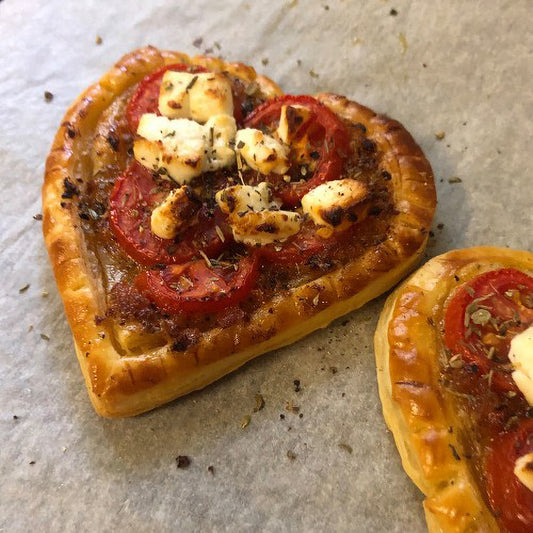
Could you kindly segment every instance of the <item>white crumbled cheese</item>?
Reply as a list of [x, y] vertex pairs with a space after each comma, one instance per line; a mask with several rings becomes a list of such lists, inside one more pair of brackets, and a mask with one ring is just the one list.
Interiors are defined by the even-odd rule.
[[212, 116], [224, 114], [233, 116], [233, 99], [230, 81], [227, 77], [219, 73], [196, 73], [166, 71], [162, 80], [158, 103], [160, 113], [170, 118], [189, 118], [202, 123], [208, 121]]
[[327, 182], [316, 187], [306, 194], [301, 201], [304, 214], [308, 215], [314, 223], [322, 227], [317, 233], [323, 237], [329, 237], [333, 232], [346, 229], [349, 225], [358, 221], [365, 217], [368, 207], [369, 190], [365, 184], [353, 179], [342, 179]]
[[277, 133], [280, 140], [285, 144], [290, 145], [294, 139], [297, 131], [304, 123], [308, 121], [311, 115], [310, 109], [304, 106], [296, 105], [283, 105], [281, 111]]
[[298, 213], [287, 211], [279, 210], [279, 203], [273, 199], [269, 185], [265, 182], [261, 182], [256, 187], [247, 185], [236, 185], [219, 191], [216, 196], [216, 200], [222, 211], [228, 214], [228, 218], [235, 240], [246, 244], [259, 246], [282, 241], [295, 234], [300, 230], [302, 219]]
[[204, 166], [205, 170], [216, 170], [233, 164], [235, 160], [235, 152], [233, 148], [236, 132], [236, 122], [233, 116], [227, 115], [215, 115], [208, 120], [205, 125], [207, 140], [208, 151], [206, 164]]
[[514, 473], [522, 484], [526, 486], [530, 491], [533, 491], [533, 452], [524, 455], [520, 457], [516, 460], [514, 469]]
[[142, 138], [134, 141], [134, 156], [142, 165], [152, 170], [166, 173], [180, 184], [186, 183], [202, 173], [206, 148], [205, 128], [196, 122], [186, 119], [177, 119], [171, 120], [166, 117], [160, 117], [154, 114], [144, 114], [141, 118], [137, 132]]
[[210, 118], [205, 125], [186, 119], [171, 119], [153, 114], [144, 114], [141, 118], [137, 132], [142, 138], [134, 141], [134, 153], [136, 160], [146, 167], [154, 171], [165, 173], [181, 185], [189, 182], [204, 171], [215, 170], [233, 164], [235, 155], [232, 147], [236, 131], [235, 119], [231, 116], [225, 115], [216, 115]]
[[529, 404], [533, 406], [533, 326], [530, 327], [512, 339], [509, 353], [509, 357], [514, 369], [512, 377], [518, 387], [525, 397]]
[[289, 169], [289, 147], [269, 135], [265, 134], [259, 130], [250, 128], [245, 128], [237, 132], [236, 137], [236, 149], [249, 167], [263, 174], [275, 173], [278, 174], [283, 174]]
[[185, 186], [176, 188], [170, 192], [162, 203], [153, 210], [151, 217], [151, 229], [154, 234], [164, 239], [171, 239], [175, 237], [189, 225], [191, 221], [191, 212], [194, 212], [194, 206], [187, 191], [190, 187]]

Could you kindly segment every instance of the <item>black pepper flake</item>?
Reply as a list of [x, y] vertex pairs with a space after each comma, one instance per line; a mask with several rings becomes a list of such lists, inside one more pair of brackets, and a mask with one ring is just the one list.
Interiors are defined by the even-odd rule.
[[268, 65], [269, 61], [269, 59], [267, 58], [263, 58], [261, 61], [264, 66]]
[[462, 460], [456, 449], [452, 444], [448, 444], [448, 445], [450, 448], [454, 458], [458, 461]]
[[194, 48], [195, 47], [199, 49], [203, 42], [203, 38], [201, 37], [197, 37], [199, 38], [194, 39], [192, 44], [193, 44]]
[[396, 16], [398, 15], [398, 11], [394, 8], [391, 9], [389, 14], [392, 16]]
[[32, 461], [29, 462], [30, 465], [35, 465], [36, 463], [36, 462], [32, 460]]
[[119, 138], [114, 135], [110, 133], [107, 137], [107, 141], [113, 150], [113, 151], [117, 152], [119, 148]]
[[207, 467], [207, 471], [212, 475], [216, 474], [215, 473], [215, 469], [213, 465], [211, 465]]
[[34, 215], [33, 214], [33, 219], [37, 221], [42, 221], [43, 219], [43, 215], [39, 213]]
[[64, 192], [61, 197], [64, 199], [70, 199], [74, 197], [72, 196], [79, 195], [79, 189], [69, 178], [65, 178], [63, 182], [64, 184]]
[[54, 97], [53, 93], [52, 93], [49, 91], [44, 91], [44, 100], [48, 103], [52, 101]]
[[18, 292], [20, 293], [24, 293], [25, 292], [29, 289], [30, 285], [29, 283], [20, 288]]
[[293, 451], [289, 450], [288, 452], [287, 450], [287, 456], [289, 460], [293, 461], [295, 460], [297, 456], [296, 455]]
[[437, 225], [437, 229], [442, 230], [444, 227], [444, 223], [438, 223]]
[[284, 413], [280, 414], [280, 419], [283, 420], [285, 419], [285, 415], [283, 414]]
[[301, 383], [299, 379], [295, 379], [293, 382], [294, 387], [294, 391], [296, 392], [300, 392], [301, 390], [301, 386], [300, 388]]
[[19, 418], [17, 415], [13, 415], [13, 419], [16, 420], [20, 419]]
[[189, 467], [191, 462], [190, 458], [187, 456], [185, 456], [180, 455], [176, 457], [176, 464], [178, 469], [185, 469]]

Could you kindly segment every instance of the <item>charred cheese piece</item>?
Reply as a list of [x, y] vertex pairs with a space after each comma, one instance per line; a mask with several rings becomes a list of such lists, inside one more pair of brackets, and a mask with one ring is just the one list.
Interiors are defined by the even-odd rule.
[[280, 140], [289, 146], [294, 140], [298, 131], [302, 126], [306, 122], [311, 118], [311, 112], [308, 107], [297, 105], [282, 105], [277, 133]]
[[245, 161], [249, 167], [265, 175], [270, 173], [283, 174], [289, 169], [289, 148], [281, 142], [257, 129], [246, 128], [238, 131], [236, 135], [236, 150]]
[[526, 486], [530, 491], [533, 491], [533, 452], [524, 455], [520, 457], [516, 460], [514, 469], [514, 473], [518, 478], [522, 484]]
[[331, 236], [333, 232], [346, 229], [349, 225], [362, 220], [366, 217], [369, 207], [370, 194], [367, 186], [362, 182], [351, 179], [343, 179], [330, 181], [318, 186], [305, 195], [301, 201], [304, 214], [308, 215], [315, 224], [322, 227], [316, 232], [320, 236], [326, 238]]
[[151, 229], [154, 234], [163, 239], [171, 239], [175, 237], [189, 226], [192, 218], [201, 206], [201, 203], [190, 186], [183, 186], [172, 190], [161, 204], [153, 210], [151, 217]]
[[512, 377], [518, 387], [524, 395], [529, 404], [533, 406], [533, 326], [530, 327], [512, 339], [509, 353], [509, 357], [514, 369]]
[[158, 104], [160, 113], [170, 118], [189, 118], [202, 123], [206, 123], [211, 116], [223, 114], [233, 116], [233, 99], [230, 81], [221, 73], [196, 73], [166, 71], [162, 80]]
[[256, 187], [247, 185], [236, 185], [219, 191], [216, 196], [216, 201], [224, 213], [228, 214], [228, 218], [235, 240], [250, 245], [260, 246], [283, 241], [295, 234], [300, 230], [302, 219], [298, 213], [280, 210], [278, 203], [273, 200], [271, 191], [267, 182], [261, 182]]
[[134, 156], [142, 165], [156, 172], [166, 174], [182, 186], [205, 171], [212, 170], [233, 164], [235, 156], [232, 146], [236, 131], [235, 119], [227, 115], [216, 115], [210, 118], [205, 125], [186, 119], [170, 119], [152, 114], [144, 114], [141, 118], [137, 132], [141, 139], [137, 139], [134, 143]]

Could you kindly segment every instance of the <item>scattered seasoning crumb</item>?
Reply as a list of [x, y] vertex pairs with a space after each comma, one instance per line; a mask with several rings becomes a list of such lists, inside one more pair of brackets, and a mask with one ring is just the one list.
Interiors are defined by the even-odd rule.
[[313, 78], [318, 78], [319, 76], [312, 68], [309, 72], [309, 75]]
[[19, 418], [17, 415], [13, 415], [13, 419], [16, 420], [20, 419]]
[[300, 392], [301, 390], [301, 386], [300, 388], [301, 383], [299, 379], [295, 379], [293, 382], [294, 386], [294, 391], [296, 392]]
[[302, 65], [302, 61], [299, 59], [297, 59], [297, 66], [300, 67]]
[[42, 298], [43, 297], [47, 297], [49, 294], [47, 290], [43, 289], [41, 293]]
[[350, 454], [354, 453], [353, 452], [353, 448], [349, 445], [345, 443], [339, 443], [338, 446], [345, 451]]
[[225, 242], [225, 238], [222, 231], [218, 225], [216, 225], [215, 228], [217, 235], [223, 244]]
[[407, 50], [408, 45], [407, 40], [404, 34], [403, 33], [399, 33], [398, 37], [400, 42], [402, 46], [402, 54], [406, 54], [405, 53]]
[[199, 250], [199, 254], [201, 255], [204, 260], [206, 264], [209, 268], [212, 268], [212, 264], [211, 262], [205, 253], [201, 250]]
[[25, 292], [29, 289], [30, 285], [29, 283], [20, 288], [18, 292], [20, 293], [24, 293]]
[[178, 469], [185, 469], [189, 467], [191, 462], [190, 458], [188, 456], [180, 455], [176, 457], [176, 464]]
[[357, 36], [352, 39], [352, 44], [357, 45], [357, 44], [361, 44], [362, 42], [362, 40]]
[[103, 41], [102, 37], [99, 35], [97, 35], [95, 41], [97, 45], [101, 45]]
[[43, 219], [43, 215], [40, 213], [33, 215], [33, 219], [37, 221], [42, 221]]
[[427, 68], [427, 64], [426, 63], [422, 63], [423, 68]]
[[48, 103], [52, 101], [54, 97], [53, 93], [52, 93], [49, 91], [44, 91], [44, 101]]
[[246, 428], [249, 424], [251, 420], [251, 419], [250, 415], [245, 415], [241, 421], [240, 427], [242, 429]]
[[437, 229], [442, 230], [444, 227], [444, 223], [438, 223], [437, 225]]
[[267, 58], [263, 58], [261, 61], [264, 66], [268, 65], [269, 61], [269, 59]]
[[324, 10], [329, 11], [330, 8], [329, 5], [323, 5]]
[[300, 419], [302, 419], [304, 415], [302, 414], [304, 413], [299, 413], [299, 415], [298, 415]]
[[398, 15], [398, 11], [394, 8], [392, 8], [389, 13], [392, 16], [396, 16]]
[[33, 460], [29, 462], [30, 465], [34, 465], [37, 463]]
[[285, 410], [292, 412], [296, 414], [298, 413], [300, 409], [299, 406], [294, 405], [292, 401], [289, 401], [286, 403]]
[[316, 307], [319, 303], [319, 294], [317, 294], [313, 299], [313, 306], [315, 306]]
[[34, 324], [30, 324], [28, 327], [28, 332], [31, 332], [32, 331], [34, 326], [32, 325]]
[[219, 51], [221, 48], [221, 46], [219, 42], [215, 41], [214, 43], [214, 47], [218, 49]]
[[297, 456], [296, 455], [292, 450], [288, 450], [287, 452], [287, 456], [291, 461], [295, 460]]
[[255, 412], [257, 412], [263, 409], [265, 405], [265, 402], [263, 396], [260, 394], [256, 394], [255, 397], [255, 404], [256, 404], [253, 410]]
[[445, 135], [445, 133], [444, 131], [440, 131], [435, 133], [435, 137], [437, 140], [441, 140], [444, 139]]
[[280, 419], [283, 420], [285, 419], [285, 416], [282, 412], [280, 415]]
[[192, 44], [193, 44], [194, 48], [195, 47], [199, 49], [203, 42], [203, 38], [201, 37], [197, 37], [199, 38], [194, 39]]
[[330, 370], [332, 374], [336, 374], [338, 371], [337, 367], [333, 366], [330, 366], [329, 369]]
[[451, 184], [461, 183], [462, 181], [462, 179], [458, 177], [453, 177], [448, 179], [448, 182]]
[[213, 465], [211, 465], [207, 467], [207, 471], [212, 475], [214, 476], [215, 474], [215, 469]]
[[42, 340], [48, 341], [50, 340], [49, 336], [45, 335], [47, 334], [41, 333], [40, 336]]

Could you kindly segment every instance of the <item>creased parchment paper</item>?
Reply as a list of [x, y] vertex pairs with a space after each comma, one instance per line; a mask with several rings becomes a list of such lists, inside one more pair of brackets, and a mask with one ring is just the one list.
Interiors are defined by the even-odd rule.
[[[107, 421], [96, 416], [89, 403], [41, 236], [41, 221], [31, 218], [40, 212], [40, 193], [45, 157], [66, 107], [123, 54], [145, 43], [190, 53], [212, 49], [214, 54], [249, 63], [279, 82], [286, 92], [307, 93], [331, 89], [402, 121], [424, 149], [435, 170], [440, 200], [428, 257], [455, 247], [483, 244], [528, 248], [532, 247], [531, 139], [532, 125], [531, 3], [525, 0], [483, 2], [454, 0], [326, 1], [154, 1], [150, 2], [1, 0], [0, 5], [0, 130], [1, 208], [0, 467], [0, 531], [358, 531], [417, 532], [425, 530], [420, 494], [403, 472], [393, 441], [382, 419], [376, 384], [372, 338], [383, 297], [293, 346], [265, 356], [205, 390], [134, 419]], [[189, 456], [190, 467], [177, 469], [176, 456]], [[256, 393], [264, 396], [265, 408], [254, 413]], [[45, 102], [44, 91], [51, 91], [54, 100]], [[248, 426], [241, 428], [245, 416], [251, 415]]]

